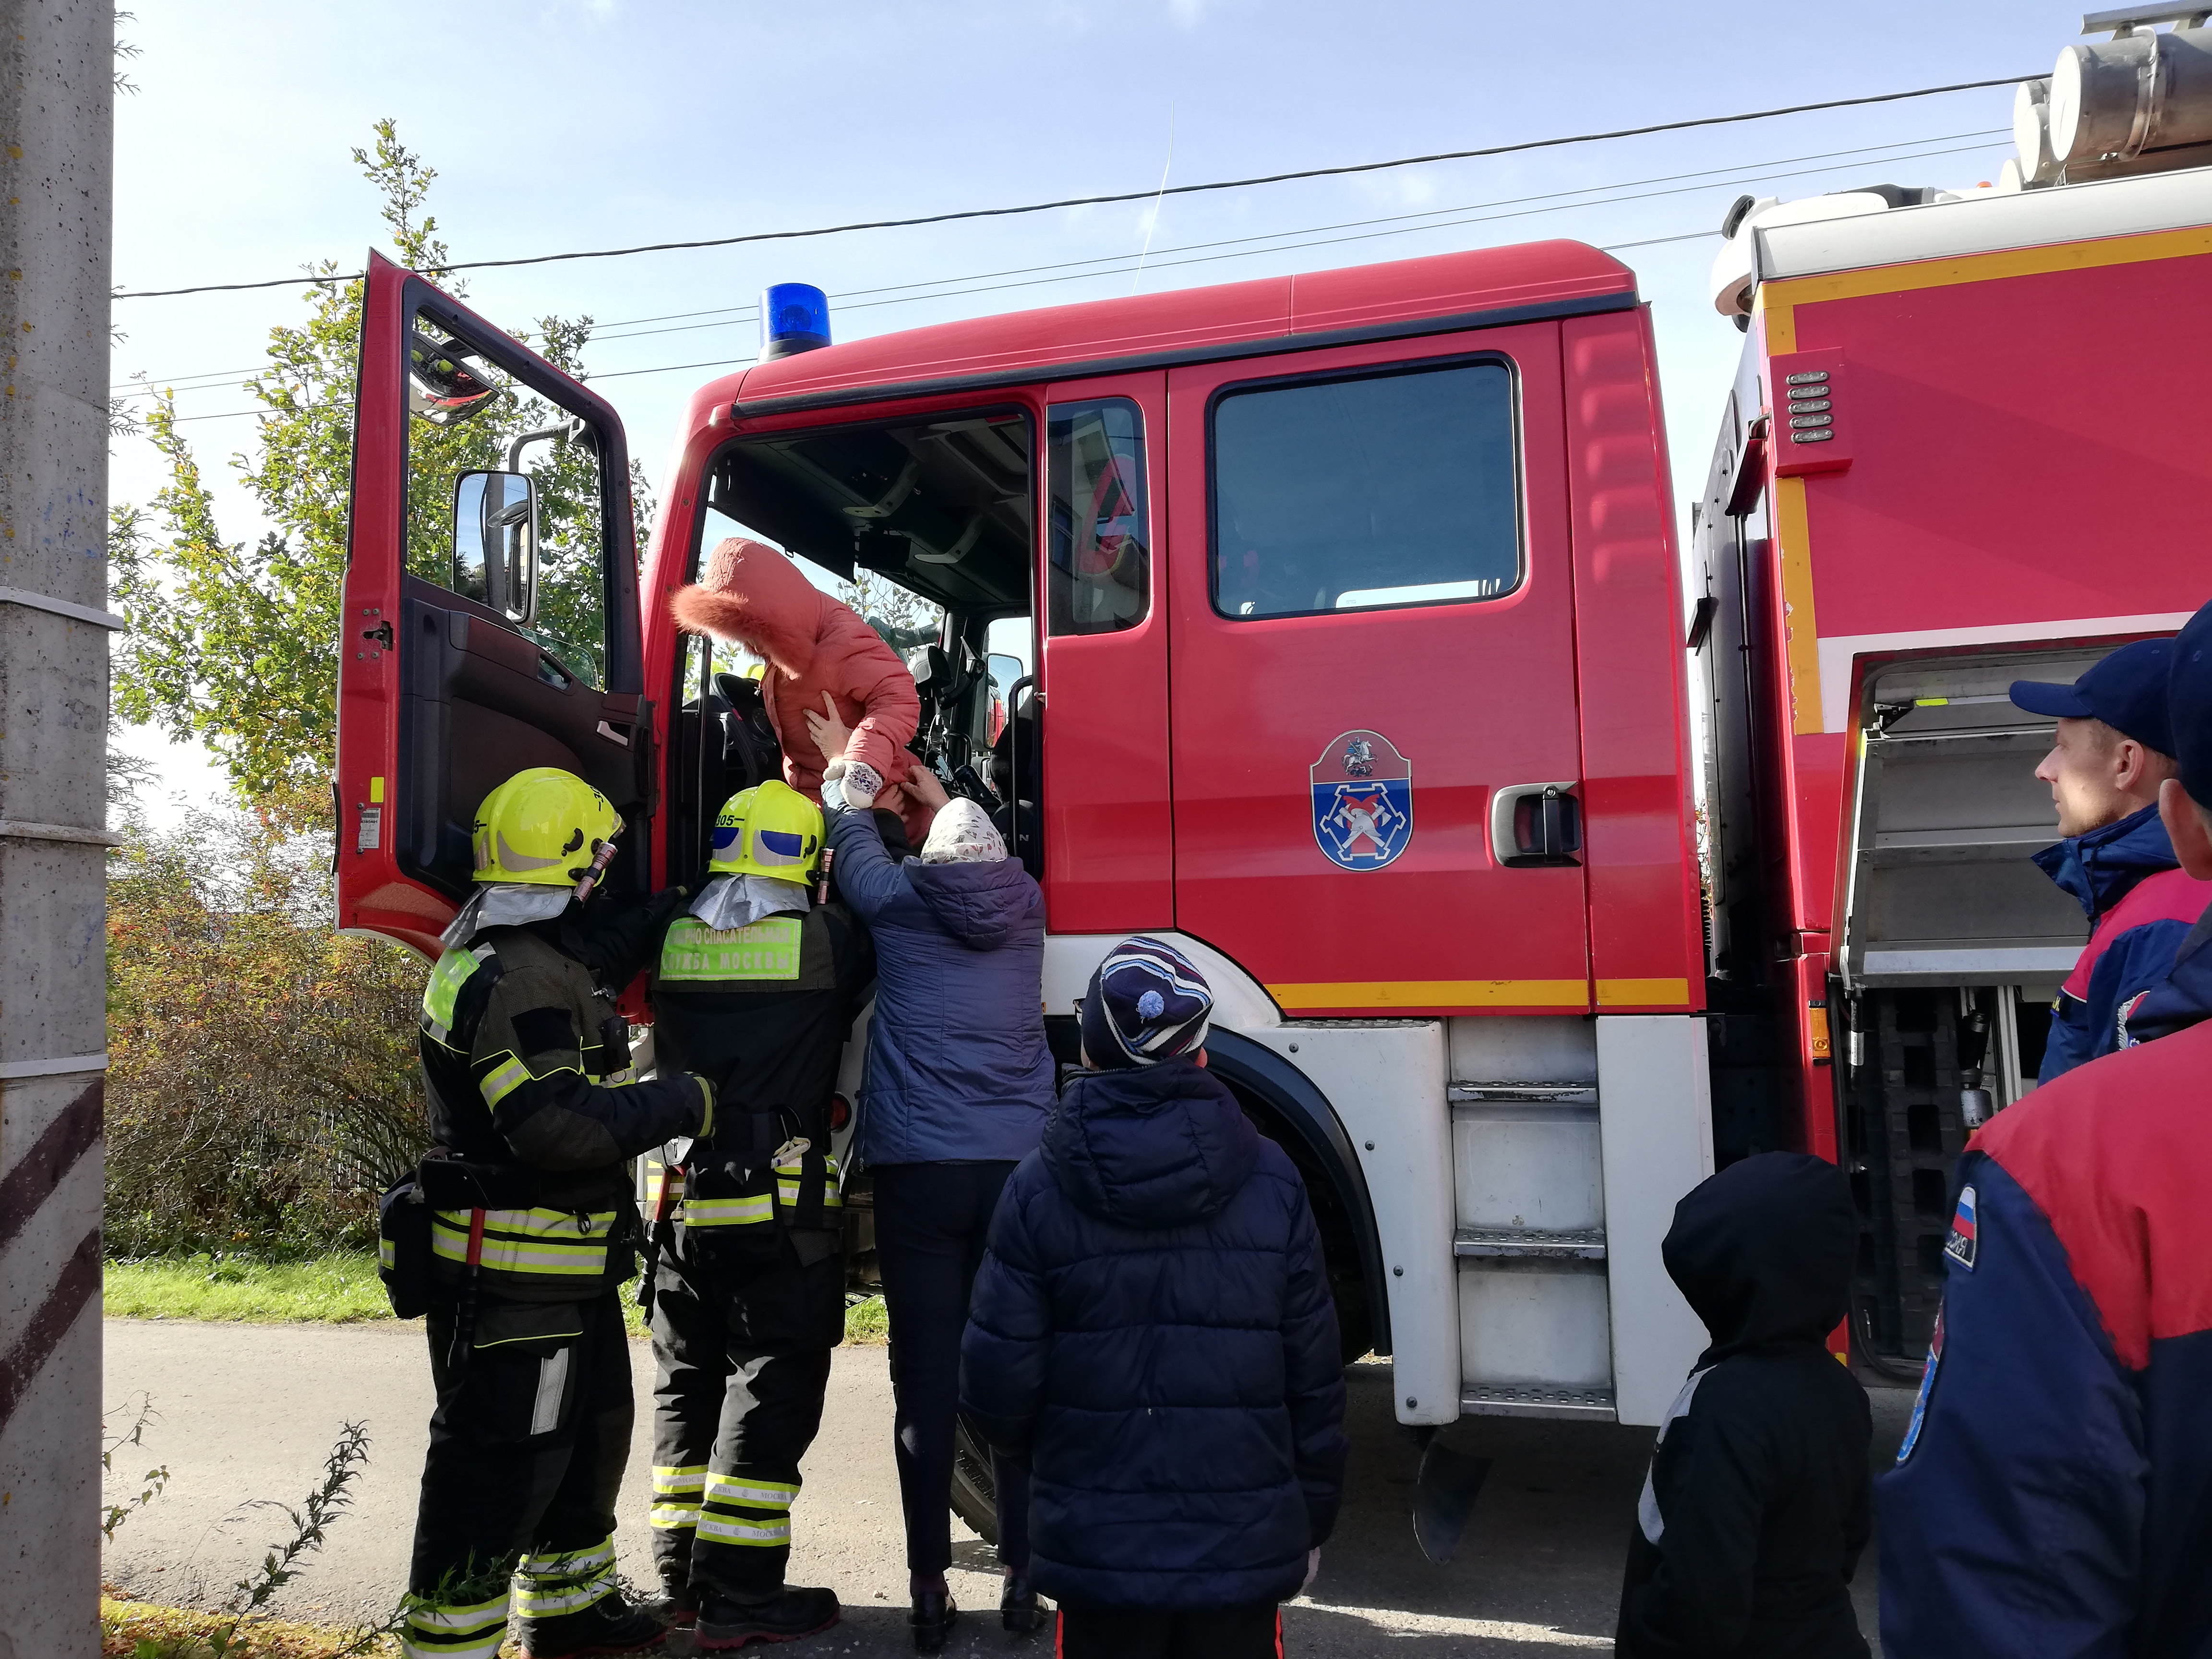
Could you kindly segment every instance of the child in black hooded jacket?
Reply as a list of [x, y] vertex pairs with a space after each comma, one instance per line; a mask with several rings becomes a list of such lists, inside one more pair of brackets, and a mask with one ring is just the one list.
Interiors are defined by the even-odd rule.
[[1826, 1348], [1826, 1339], [1844, 1316], [1858, 1231], [1856, 1213], [1844, 1176], [1834, 1165], [1804, 1154], [1773, 1152], [1746, 1158], [1703, 1182], [1680, 1202], [1662, 1251], [1668, 1271], [1713, 1337], [1663, 1422], [1632, 1535], [1615, 1650], [1632, 1659], [1867, 1659], [1847, 1586], [1870, 1531], [1868, 1456], [1872, 1422], [1864, 1389]]

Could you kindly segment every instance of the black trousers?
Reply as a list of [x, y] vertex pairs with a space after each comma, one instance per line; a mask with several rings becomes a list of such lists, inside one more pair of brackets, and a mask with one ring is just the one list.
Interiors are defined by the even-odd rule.
[[437, 1403], [431, 1421], [410, 1573], [410, 1590], [423, 1604], [417, 1634], [454, 1636], [458, 1628], [438, 1609], [471, 1608], [469, 1629], [488, 1638], [506, 1615], [510, 1571], [521, 1574], [520, 1613], [538, 1620], [581, 1611], [616, 1589], [611, 1536], [634, 1415], [630, 1369], [617, 1291], [575, 1304], [520, 1303], [479, 1294], [471, 1351], [459, 1364], [451, 1352], [457, 1307], [450, 1292], [441, 1295], [427, 1313], [428, 1346]]
[[1282, 1659], [1279, 1607], [1275, 1602], [1264, 1602], [1228, 1608], [1159, 1610], [1061, 1605], [1060, 1610], [1055, 1659]]
[[[875, 1227], [889, 1326], [890, 1375], [894, 1389], [896, 1449], [910, 1571], [941, 1573], [951, 1562], [950, 1500], [957, 1407], [960, 1350], [974, 1279], [982, 1260], [988, 1226], [1013, 1162], [879, 1165], [873, 1170]], [[1018, 1568], [1029, 1565], [1027, 1470], [1009, 1460], [994, 1457], [1000, 1562]]]
[[652, 1324], [655, 1358], [653, 1553], [660, 1579], [673, 1592], [690, 1586], [744, 1601], [767, 1600], [783, 1587], [790, 1552], [790, 1511], [800, 1484], [799, 1464], [818, 1431], [833, 1349], [843, 1336], [843, 1268], [836, 1255], [803, 1267], [781, 1237], [772, 1259], [727, 1249], [689, 1230], [657, 1271]]

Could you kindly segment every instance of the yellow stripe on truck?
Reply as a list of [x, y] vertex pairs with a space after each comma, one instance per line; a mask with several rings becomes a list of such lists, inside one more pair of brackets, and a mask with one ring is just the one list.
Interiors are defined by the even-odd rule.
[[1686, 1005], [1690, 1000], [1690, 983], [1683, 978], [1620, 979], [1600, 979], [1596, 982], [1598, 1006], [1674, 1006]]
[[1268, 993], [1283, 1009], [1342, 1008], [1378, 1009], [1456, 1007], [1470, 1008], [1524, 1007], [1586, 1008], [1589, 1006], [1588, 981], [1578, 979], [1312, 982], [1268, 985]]

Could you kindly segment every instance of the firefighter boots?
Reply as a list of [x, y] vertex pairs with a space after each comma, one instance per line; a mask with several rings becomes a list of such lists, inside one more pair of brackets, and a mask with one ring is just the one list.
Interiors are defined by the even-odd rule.
[[838, 1621], [841, 1608], [835, 1593], [828, 1589], [786, 1587], [772, 1599], [752, 1604], [712, 1594], [701, 1605], [694, 1651], [705, 1652], [738, 1649], [754, 1644], [773, 1644], [799, 1639], [830, 1628]]
[[665, 1629], [661, 1620], [613, 1595], [576, 1612], [523, 1620], [523, 1659], [586, 1659], [589, 1656], [614, 1656], [658, 1650]]

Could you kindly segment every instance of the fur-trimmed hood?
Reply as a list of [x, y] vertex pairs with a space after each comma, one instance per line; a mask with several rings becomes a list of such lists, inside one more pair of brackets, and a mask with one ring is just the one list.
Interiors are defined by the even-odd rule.
[[869, 764], [894, 783], [907, 776], [912, 760], [905, 747], [919, 726], [919, 696], [911, 674], [897, 654], [853, 610], [809, 581], [786, 555], [760, 542], [735, 538], [723, 540], [708, 556], [701, 582], [681, 588], [671, 599], [671, 612], [681, 629], [745, 647], [769, 665], [762, 678], [763, 702], [779, 736], [787, 782], [818, 801], [823, 762], [807, 731], [805, 712], [820, 709], [826, 691], [852, 735], [844, 755]]
[[788, 557], [761, 543], [734, 538], [723, 540], [708, 556], [701, 582], [679, 589], [671, 600], [673, 617], [683, 629], [741, 646], [793, 678], [806, 675], [832, 609], [847, 609], [810, 582]]

